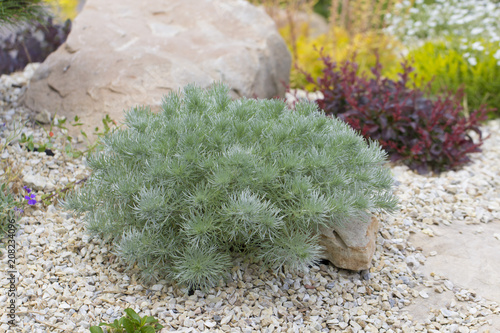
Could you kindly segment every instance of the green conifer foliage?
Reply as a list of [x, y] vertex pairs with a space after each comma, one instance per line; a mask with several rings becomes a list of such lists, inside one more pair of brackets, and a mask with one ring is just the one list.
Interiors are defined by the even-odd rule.
[[34, 19], [36, 20], [40, 20], [40, 16], [47, 13], [47, 9], [43, 7], [43, 0], [0, 0], [0, 26], [5, 24], [10, 25], [15, 25], [23, 22], [27, 22]]
[[131, 265], [137, 263], [146, 279], [166, 277], [193, 288], [204, 288], [216, 285], [230, 271], [234, 257], [242, 255], [274, 268], [303, 269], [318, 260], [321, 252], [317, 235], [319, 226], [333, 226], [344, 223], [353, 217], [363, 217], [375, 211], [393, 211], [397, 202], [391, 191], [393, 180], [389, 169], [384, 166], [386, 154], [376, 142], [367, 142], [343, 121], [324, 116], [314, 103], [300, 102], [292, 112], [282, 100], [230, 99], [228, 86], [217, 84], [207, 91], [191, 85], [185, 86], [183, 93], [172, 93], [164, 98], [161, 112], [154, 114], [146, 107], [137, 107], [126, 113], [126, 128], [115, 131], [103, 139], [104, 148], [87, 159], [93, 173], [83, 189], [67, 198], [64, 207], [84, 214], [89, 230], [113, 241], [120, 256]]

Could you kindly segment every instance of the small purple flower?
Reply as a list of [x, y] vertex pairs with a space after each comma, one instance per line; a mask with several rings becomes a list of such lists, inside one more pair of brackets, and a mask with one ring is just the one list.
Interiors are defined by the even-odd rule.
[[37, 202], [35, 198], [36, 198], [36, 195], [34, 194], [29, 195], [31, 196], [25, 196], [25, 199], [28, 200], [28, 204], [31, 205], [35, 205]]
[[26, 186], [23, 186], [23, 190], [24, 188], [25, 190], [28, 194], [31, 193], [31, 189]]
[[14, 212], [15, 211], [19, 214], [23, 214], [24, 212], [24, 210], [20, 208], [19, 209], [16, 205], [14, 208]]

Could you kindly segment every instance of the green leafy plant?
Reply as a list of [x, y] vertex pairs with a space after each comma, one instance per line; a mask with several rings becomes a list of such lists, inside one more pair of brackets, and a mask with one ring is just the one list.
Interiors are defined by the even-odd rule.
[[[67, 134], [67, 127], [65, 127], [66, 119], [59, 119], [56, 126], [60, 129], [65, 131], [66, 139], [66, 143], [64, 146], [64, 152], [69, 156], [73, 158], [77, 158], [83, 155], [88, 154], [98, 149], [101, 145], [99, 139], [110, 133], [117, 124], [109, 115], [105, 115], [102, 120], [103, 125], [103, 129], [101, 130], [96, 126], [93, 134], [99, 138], [92, 143], [89, 139], [87, 133], [82, 130], [80, 132], [87, 142], [87, 147], [83, 150], [75, 149], [73, 145], [73, 137]], [[78, 116], [75, 116], [73, 121], [70, 122], [70, 125], [74, 127], [79, 127], [83, 124]]]
[[[38, 124], [45, 133], [47, 138], [46, 141], [35, 143], [33, 135], [31, 134], [27, 137], [25, 133], [21, 133], [20, 144], [24, 144], [28, 151], [33, 151], [44, 152], [48, 149], [53, 148], [53, 139], [55, 135], [53, 131], [54, 124], [57, 118], [54, 114], [54, 118], [51, 122], [48, 132], [38, 121]], [[59, 121], [60, 123], [65, 121], [65, 119]], [[55, 125], [60, 128], [64, 128], [59, 125]]]
[[391, 191], [393, 180], [386, 163], [386, 154], [375, 141], [368, 143], [343, 121], [324, 116], [313, 102], [300, 102], [292, 112], [282, 100], [264, 100], [244, 99], [231, 101], [228, 86], [217, 84], [207, 91], [188, 84], [182, 94], [173, 93], [164, 98], [160, 113], [153, 113], [148, 107], [136, 107], [125, 113], [125, 128], [116, 130], [102, 139], [103, 148], [88, 156], [88, 165], [93, 171], [81, 191], [66, 196], [63, 207], [84, 214], [88, 230], [113, 242], [120, 257], [131, 266], [137, 263], [143, 279], [153, 280], [162, 275], [191, 288], [206, 288], [215, 285], [230, 272], [233, 259], [239, 255], [277, 269], [287, 266], [293, 269], [304, 269], [319, 260], [322, 251], [317, 234], [320, 226], [340, 225], [354, 218], [363, 218], [375, 211], [395, 209], [397, 201]]
[[53, 147], [52, 136], [54, 135], [52, 131], [50, 131], [50, 135], [46, 142], [43, 142], [35, 143], [33, 135], [31, 134], [28, 136], [24, 133], [21, 134], [21, 137], [19, 142], [20, 144], [24, 144], [27, 150], [29, 151], [33, 151], [44, 152], [48, 149], [52, 148]]
[[[30, 151], [35, 151], [35, 145], [34, 138], [32, 134], [28, 136], [24, 133], [21, 134], [20, 144], [25, 144], [26, 149], [27, 149]], [[41, 152], [45, 150], [45, 145], [42, 144]], [[38, 152], [38, 147], [36, 147], [36, 148]]]
[[[87, 135], [84, 131], [80, 130], [80, 132], [87, 141], [87, 147], [83, 150], [75, 149], [73, 145], [73, 137], [67, 134], [68, 129], [66, 125], [67, 118], [58, 118], [55, 114], [50, 124], [49, 130], [46, 130], [40, 123], [39, 125], [46, 134], [46, 139], [40, 142], [35, 142], [32, 134], [28, 136], [22, 132], [19, 143], [24, 145], [30, 151], [34, 151], [43, 152], [54, 147], [53, 142], [56, 138], [56, 134], [53, 132], [54, 126], [59, 129], [64, 133], [66, 141], [63, 150], [66, 154], [68, 156], [72, 158], [77, 158], [93, 151], [100, 146], [100, 141], [96, 140], [95, 142], [91, 143]], [[117, 123], [107, 115], [102, 119], [103, 127], [102, 131], [97, 127], [96, 127], [93, 134], [100, 138], [104, 136], [110, 132]], [[71, 126], [76, 127], [83, 125], [79, 117], [75, 116], [74, 120], [70, 124]]]
[[90, 327], [90, 333], [104, 333], [103, 329], [99, 326], [104, 326], [109, 327], [109, 333], [154, 333], [162, 329], [163, 325], [157, 324], [158, 320], [151, 316], [145, 316], [141, 318], [133, 309], [128, 308], [123, 311], [127, 314], [119, 319], [115, 319], [113, 323], [111, 324], [101, 322], [98, 326], [94, 326]]

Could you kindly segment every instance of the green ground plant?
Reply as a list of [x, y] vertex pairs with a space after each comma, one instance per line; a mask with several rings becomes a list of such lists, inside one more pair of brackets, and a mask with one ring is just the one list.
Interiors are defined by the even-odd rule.
[[292, 112], [284, 101], [244, 99], [231, 101], [228, 86], [217, 84], [207, 91], [188, 84], [181, 93], [172, 93], [164, 98], [160, 113], [152, 113], [148, 107], [136, 107], [125, 113], [125, 128], [117, 130], [102, 139], [103, 149], [90, 155], [87, 162], [93, 173], [82, 189], [67, 196], [63, 207], [84, 215], [88, 231], [114, 243], [117, 254], [131, 267], [138, 264], [143, 279], [151, 281], [163, 276], [192, 288], [207, 288], [215, 285], [230, 272], [233, 260], [239, 256], [261, 262], [265, 267], [303, 269], [316, 262], [322, 253], [317, 234], [319, 227], [346, 224], [351, 218], [364, 217], [375, 211], [393, 211], [398, 203], [391, 190], [393, 179], [386, 164], [386, 154], [376, 142], [367, 142], [343, 121], [324, 116], [313, 102], [300, 102]]
[[101, 327], [102, 326], [108, 327], [108, 333], [154, 333], [161, 330], [163, 327], [162, 325], [158, 324], [158, 320], [151, 316], [145, 316], [141, 318], [133, 309], [129, 308], [124, 310], [126, 315], [119, 319], [115, 319], [114, 322], [110, 324], [101, 322], [98, 326], [94, 326], [90, 327], [90, 332], [93, 333], [105, 333]]
[[[32, 134], [26, 135], [23, 131], [28, 122], [14, 122], [13, 128], [5, 138], [5, 140], [0, 147], [0, 155], [7, 146], [11, 144], [17, 139], [22, 146], [29, 151], [33, 151], [44, 152], [50, 155], [54, 155], [52, 149], [56, 140], [63, 138], [63, 151], [67, 157], [74, 159], [91, 153], [100, 147], [100, 143], [99, 139], [111, 132], [116, 124], [107, 114], [102, 120], [103, 125], [102, 129], [95, 127], [93, 135], [98, 137], [92, 144], [84, 130], [80, 132], [87, 141], [85, 148], [81, 149], [75, 148], [72, 143], [73, 138], [67, 134], [66, 118], [58, 118], [55, 114], [53, 120], [47, 129], [38, 123], [40, 127], [46, 134], [45, 138], [36, 142]], [[28, 206], [32, 206], [39, 202], [42, 207], [47, 207], [52, 204], [56, 204], [60, 200], [64, 200], [66, 193], [87, 180], [86, 177], [82, 179], [73, 181], [61, 187], [57, 187], [54, 191], [36, 194], [23, 184], [20, 170], [18, 170], [10, 164], [8, 159], [0, 161], [0, 166], [4, 171], [0, 178], [1, 193], [0, 196], [0, 238], [2, 238], [2, 232], [7, 225], [6, 221], [15, 215], [24, 213], [23, 207]], [[76, 127], [83, 125], [77, 115], [69, 125]], [[3, 135], [6, 127], [4, 123], [0, 127], [0, 135]], [[24, 195], [29, 194], [29, 199]], [[34, 200], [37, 195], [39, 200]]]
[[47, 139], [41, 142], [36, 143], [34, 140], [33, 133], [27, 136], [25, 133], [21, 133], [19, 143], [24, 145], [28, 151], [33, 151], [44, 152], [48, 149], [53, 148], [53, 140], [54, 134], [53, 130], [54, 122], [50, 122], [50, 127], [48, 131], [39, 123], [37, 122], [46, 134]]
[[[73, 137], [67, 134], [66, 119], [59, 119], [57, 123], [57, 127], [63, 130], [66, 140], [63, 150], [69, 156], [73, 158], [77, 158], [83, 155], [87, 155], [91, 153], [100, 147], [101, 147], [100, 139], [109, 133], [117, 126], [117, 122], [115, 120], [111, 119], [109, 115], [105, 115], [102, 120], [103, 126], [101, 130], [99, 127], [95, 127], [93, 135], [98, 137], [95, 141], [91, 142], [86, 132], [80, 129], [80, 132], [86, 141], [86, 148], [82, 150], [76, 149], [73, 144]], [[79, 128], [83, 124], [78, 116], [74, 116], [76, 117], [70, 122], [70, 126]]]
[[[44, 139], [36, 143], [32, 134], [27, 136], [25, 133], [19, 133], [16, 135], [20, 135], [20, 139], [19, 143], [24, 145], [27, 150], [32, 151], [44, 152], [48, 149], [53, 148], [55, 140], [57, 136], [54, 132], [54, 127], [59, 129], [61, 134], [64, 136], [63, 152], [70, 158], [77, 158], [92, 152], [99, 147], [100, 143], [99, 139], [101, 138], [113, 130], [117, 123], [107, 115], [102, 118], [103, 128], [95, 127], [93, 135], [97, 136], [97, 140], [91, 142], [86, 132], [80, 130], [80, 132], [85, 139], [87, 144], [85, 149], [76, 149], [73, 144], [73, 137], [68, 134], [68, 129], [66, 125], [67, 118], [58, 118], [55, 114], [50, 124], [48, 130], [43, 127], [42, 124], [38, 123], [47, 136]], [[69, 123], [70, 126], [79, 128], [83, 124], [78, 116], [75, 116], [74, 120]]]

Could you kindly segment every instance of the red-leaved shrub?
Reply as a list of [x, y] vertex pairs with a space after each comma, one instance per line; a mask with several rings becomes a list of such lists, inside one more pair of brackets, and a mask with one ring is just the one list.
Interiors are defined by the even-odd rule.
[[[403, 72], [397, 81], [381, 77], [382, 66], [379, 62], [372, 70], [373, 78], [369, 79], [356, 73], [357, 65], [354, 61], [346, 62], [339, 66], [328, 57], [320, 55], [325, 67], [322, 75], [316, 81], [308, 73], [304, 73], [309, 81], [317, 86], [315, 90], [324, 94], [322, 99], [317, 100], [318, 105], [327, 115], [339, 117], [361, 133], [366, 138], [377, 140], [388, 153], [392, 161], [400, 160], [414, 170], [422, 174], [432, 171], [439, 172], [456, 168], [469, 162], [469, 153], [479, 152], [484, 139], [479, 128], [479, 123], [486, 120], [488, 109], [484, 106], [470, 113], [468, 117], [464, 116], [461, 101], [463, 97], [461, 92], [454, 95], [450, 93], [438, 96], [434, 99], [427, 98], [424, 91], [408, 87], [409, 76], [413, 69], [407, 62], [402, 63]], [[468, 132], [475, 131], [480, 138], [475, 143]]]

